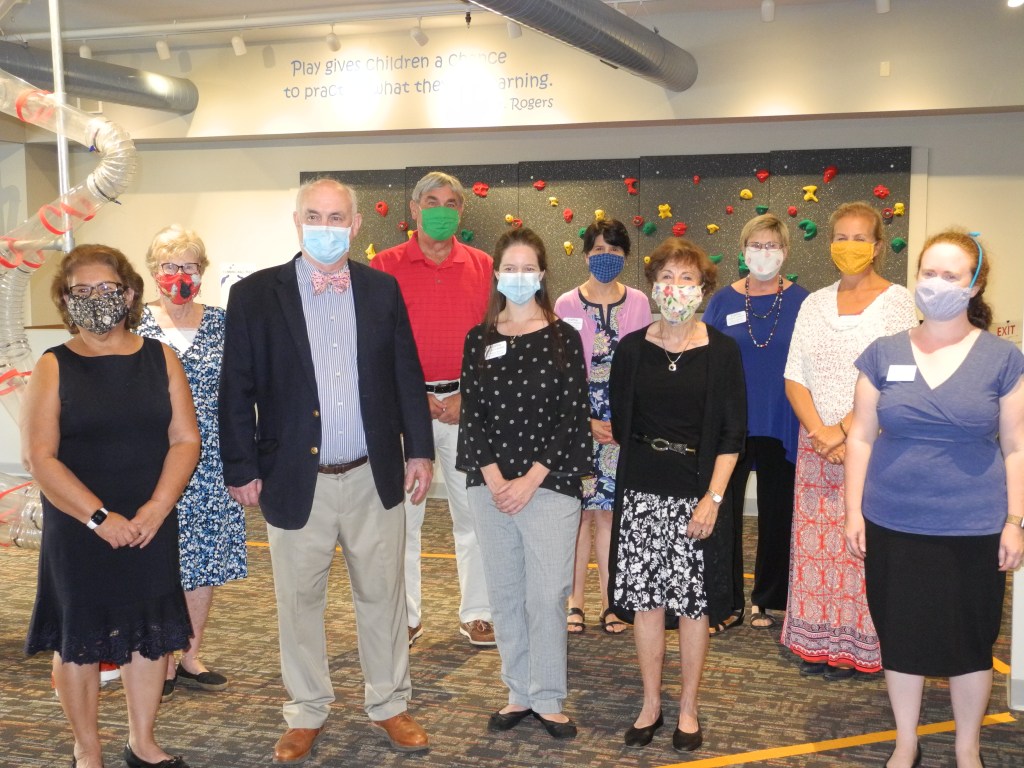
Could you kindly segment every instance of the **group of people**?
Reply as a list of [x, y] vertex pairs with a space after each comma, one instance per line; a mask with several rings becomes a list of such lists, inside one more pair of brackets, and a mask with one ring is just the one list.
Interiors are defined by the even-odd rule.
[[[146, 260], [162, 298], [143, 309], [141, 279], [116, 248], [80, 245], [62, 260], [51, 293], [74, 337], [43, 355], [32, 378], [23, 426], [24, 461], [42, 488], [46, 515], [38, 594], [26, 648], [54, 651], [54, 678], [75, 738], [74, 765], [102, 766], [97, 724], [98, 662], [121, 663], [129, 711], [128, 765], [186, 767], [156, 744], [152, 730], [159, 702], [179, 682], [219, 691], [228, 681], [202, 664], [198, 651], [214, 585], [245, 576], [242, 505], [259, 507], [266, 518], [278, 612], [286, 730], [273, 749], [275, 763], [302, 763], [322, 736], [333, 699], [324, 627], [328, 572], [340, 544], [351, 582], [367, 716], [396, 750], [428, 750], [429, 736], [410, 714], [409, 648], [424, 633], [419, 568], [424, 505], [436, 457], [448, 491], [461, 593], [458, 630], [472, 645], [497, 645], [508, 700], [489, 717], [487, 729], [506, 732], [531, 716], [554, 738], [574, 738], [578, 726], [562, 711], [568, 695], [566, 634], [585, 632], [584, 587], [593, 540], [601, 586], [601, 628], [616, 635], [632, 623], [644, 700], [623, 738], [627, 747], [646, 747], [664, 723], [661, 695], [667, 629], [679, 629], [681, 686], [672, 745], [682, 753], [704, 742], [697, 695], [709, 640], [744, 620], [742, 518], [747, 476], [757, 471], [758, 534], [750, 624], [768, 630], [782, 617], [782, 642], [801, 659], [801, 673], [835, 680], [884, 669], [899, 733], [890, 768], [920, 764], [916, 731], [924, 675], [948, 675], [956, 720], [958, 766], [980, 766], [980, 726], [991, 684], [991, 649], [999, 628], [1006, 572], [1021, 565], [1024, 356], [985, 331], [992, 315], [982, 299], [990, 263], [977, 238], [951, 229], [928, 240], [921, 254], [915, 297], [880, 276], [885, 223], [865, 202], [842, 205], [830, 219], [831, 251], [840, 281], [811, 294], [781, 274], [790, 247], [787, 225], [769, 212], [748, 222], [740, 235], [747, 275], [716, 293], [717, 267], [694, 242], [670, 237], [643, 259], [651, 300], [618, 280], [632, 249], [624, 224], [597, 220], [583, 234], [588, 281], [554, 301], [547, 291], [545, 243], [529, 229], [508, 229], [489, 255], [455, 239], [466, 198], [457, 178], [432, 171], [414, 187], [410, 208], [417, 229], [406, 243], [380, 253], [368, 267], [347, 258], [362, 221], [353, 188], [321, 178], [300, 187], [293, 216], [300, 250], [289, 262], [257, 272], [232, 287], [226, 313], [194, 303], [207, 259], [199, 237], [176, 226], [159, 233]], [[118, 573], [116, 588], [100, 590], [82, 574]], [[231, 542], [212, 564], [202, 542]]]

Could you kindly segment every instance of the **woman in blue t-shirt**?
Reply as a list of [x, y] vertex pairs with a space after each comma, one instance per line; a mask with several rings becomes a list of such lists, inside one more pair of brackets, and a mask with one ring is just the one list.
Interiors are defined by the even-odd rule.
[[853, 422], [846, 450], [846, 536], [849, 553], [864, 560], [868, 606], [879, 637], [883, 667], [897, 728], [896, 746], [887, 764], [891, 768], [920, 765], [921, 753], [917, 735], [925, 676], [948, 677], [956, 729], [956, 764], [961, 768], [980, 767], [980, 729], [992, 685], [992, 649], [1000, 628], [1006, 573], [1020, 566], [1024, 549], [1024, 385], [1024, 356], [1014, 345], [987, 332], [992, 315], [983, 298], [990, 264], [981, 244], [963, 231], [948, 230], [928, 239], [921, 254], [915, 300], [925, 320], [918, 328], [874, 341], [859, 358]]

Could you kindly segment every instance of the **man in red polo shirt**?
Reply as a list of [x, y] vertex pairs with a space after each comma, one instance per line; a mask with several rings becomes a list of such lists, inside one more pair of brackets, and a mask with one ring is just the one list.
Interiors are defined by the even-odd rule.
[[[461, 596], [459, 621], [461, 634], [476, 646], [495, 646], [480, 550], [468, 502], [465, 474], [455, 469], [461, 398], [459, 383], [464, 341], [469, 329], [483, 320], [493, 281], [493, 261], [485, 252], [460, 242], [455, 237], [464, 205], [464, 189], [456, 177], [433, 171], [422, 178], [413, 189], [410, 209], [417, 228], [407, 242], [378, 253], [370, 265], [394, 276], [399, 283], [407, 308], [425, 377], [425, 392], [431, 411], [436, 456], [445, 481], [452, 520]], [[421, 532], [426, 502], [413, 504], [407, 499], [405, 504], [407, 529], [405, 572], [410, 645], [422, 635], [421, 604]]]

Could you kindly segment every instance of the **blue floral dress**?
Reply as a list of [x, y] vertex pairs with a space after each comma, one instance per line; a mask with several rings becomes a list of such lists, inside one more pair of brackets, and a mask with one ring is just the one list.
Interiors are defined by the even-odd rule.
[[[585, 311], [596, 326], [590, 368], [589, 390], [592, 419], [609, 421], [611, 417], [609, 398], [609, 379], [613, 355], [619, 341], [619, 312], [623, 306], [622, 302], [608, 306], [608, 317], [603, 314], [601, 305], [590, 303], [580, 295]], [[595, 441], [593, 458], [594, 474], [583, 479], [583, 509], [596, 509], [612, 511], [615, 497], [615, 477], [620, 447], [616, 444], [600, 444]]]
[[178, 504], [180, 568], [182, 586], [188, 592], [204, 586], [216, 586], [248, 576], [244, 510], [229, 495], [224, 482], [218, 430], [218, 393], [224, 337], [225, 313], [223, 309], [207, 305], [197, 332], [190, 346], [183, 351], [176, 348], [154, 319], [149, 307], [144, 308], [142, 320], [136, 331], [139, 335], [156, 339], [174, 348], [184, 368], [192, 391], [201, 438], [201, 453], [199, 463]]

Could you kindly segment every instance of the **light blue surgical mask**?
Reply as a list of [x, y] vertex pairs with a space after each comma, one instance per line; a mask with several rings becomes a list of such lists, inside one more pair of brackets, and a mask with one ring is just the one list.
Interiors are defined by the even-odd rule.
[[350, 241], [351, 227], [343, 227], [317, 226], [303, 224], [302, 248], [314, 260], [324, 265], [331, 265], [336, 263], [346, 255], [350, 248]]
[[526, 304], [537, 292], [540, 288], [541, 282], [540, 273], [534, 272], [525, 272], [509, 273], [503, 272], [498, 275], [497, 289], [510, 301], [518, 305]]

